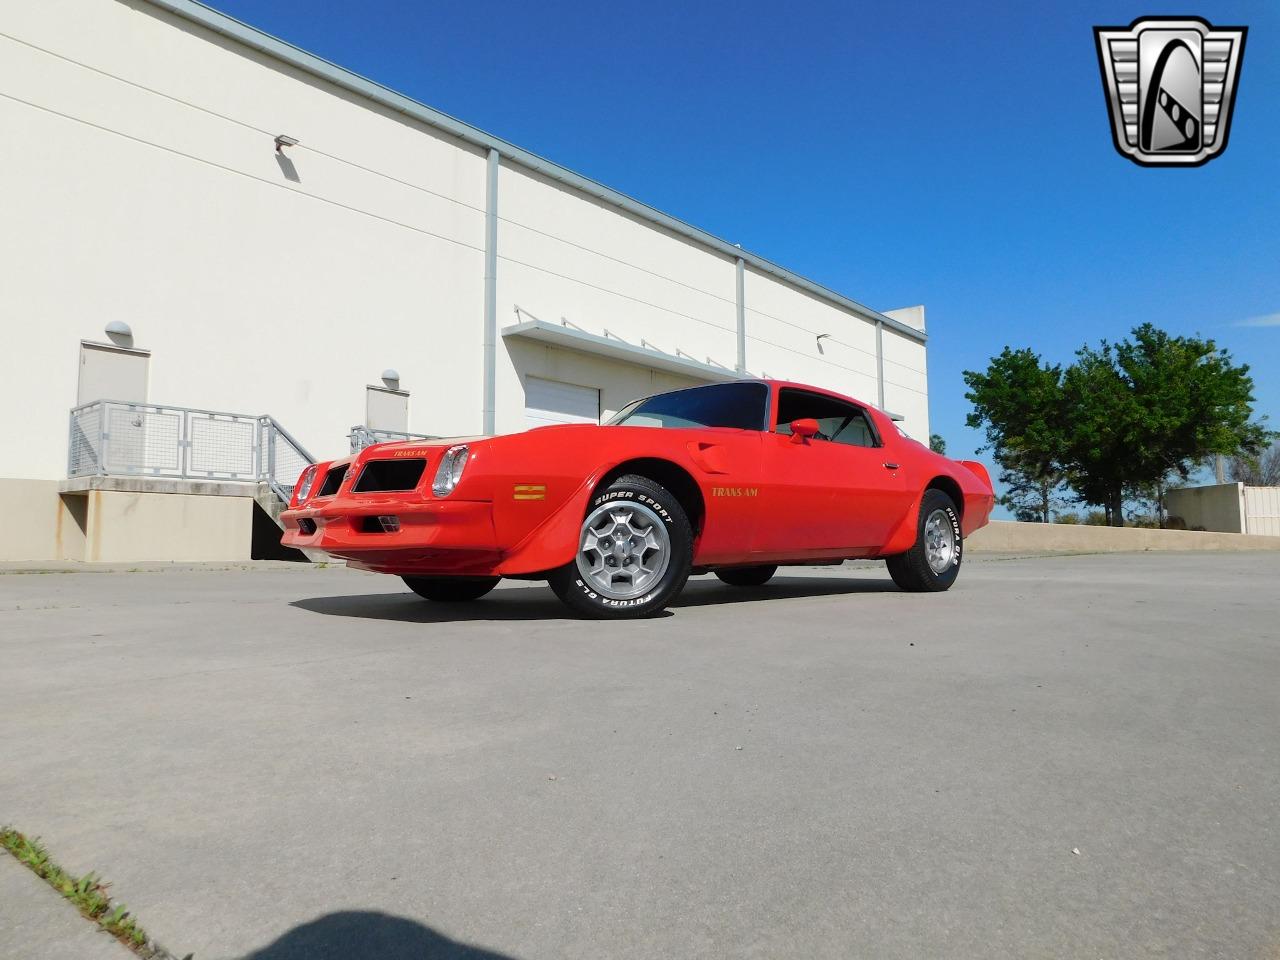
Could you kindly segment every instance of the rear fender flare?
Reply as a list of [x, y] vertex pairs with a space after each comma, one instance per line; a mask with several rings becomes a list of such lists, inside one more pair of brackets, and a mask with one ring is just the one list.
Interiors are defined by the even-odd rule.
[[913, 501], [907, 513], [889, 536], [880, 552], [879, 556], [890, 556], [906, 552], [915, 544], [917, 537], [920, 506], [923, 498], [923, 491]]

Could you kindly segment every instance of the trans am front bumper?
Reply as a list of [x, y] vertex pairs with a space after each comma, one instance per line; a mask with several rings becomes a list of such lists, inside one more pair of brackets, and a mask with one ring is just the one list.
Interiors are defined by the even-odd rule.
[[386, 496], [348, 495], [308, 501], [305, 506], [285, 511], [281, 516], [285, 529], [281, 542], [288, 547], [321, 551], [347, 561], [349, 566], [385, 573], [431, 575], [494, 576], [505, 552], [497, 544], [492, 505], [489, 501], [428, 500]]

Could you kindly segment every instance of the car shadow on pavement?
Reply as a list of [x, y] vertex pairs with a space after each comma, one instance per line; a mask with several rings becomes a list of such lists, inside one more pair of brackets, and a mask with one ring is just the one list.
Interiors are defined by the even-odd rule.
[[[488, 621], [576, 619], [548, 588], [539, 583], [498, 589], [481, 600], [467, 603], [436, 603], [421, 599], [411, 592], [327, 596], [298, 599], [289, 604], [295, 608], [328, 616], [421, 623]], [[680, 596], [670, 605], [674, 610], [703, 606], [862, 593], [893, 592], [899, 590], [889, 578], [802, 577], [782, 576], [761, 587], [748, 588], [727, 586], [713, 577], [691, 579]], [[655, 618], [672, 617], [672, 610], [665, 610]]]
[[417, 623], [441, 623], [485, 621], [574, 619], [572, 614], [549, 589], [537, 584], [510, 588], [500, 588], [478, 601], [458, 603], [441, 603], [424, 600], [411, 592], [312, 597], [291, 601], [291, 606], [314, 613], [332, 616]]
[[670, 605], [675, 608], [826, 596], [833, 596], [864, 593], [899, 592], [899, 588], [887, 576], [880, 578], [854, 578], [831, 576], [784, 576], [777, 577], [761, 587], [735, 587], [724, 584], [713, 576], [690, 580], [681, 595]]
[[243, 956], [240, 960], [378, 960], [515, 960], [510, 956], [454, 940], [416, 921], [375, 911], [340, 911], [327, 914], [293, 928], [268, 945]]

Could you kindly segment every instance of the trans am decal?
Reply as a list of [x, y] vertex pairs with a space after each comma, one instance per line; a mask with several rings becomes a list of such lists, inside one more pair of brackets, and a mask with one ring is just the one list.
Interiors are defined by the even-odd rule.
[[720, 487], [712, 486], [712, 495], [716, 497], [754, 497], [758, 495], [758, 488], [751, 487], [747, 488], [739, 487]]

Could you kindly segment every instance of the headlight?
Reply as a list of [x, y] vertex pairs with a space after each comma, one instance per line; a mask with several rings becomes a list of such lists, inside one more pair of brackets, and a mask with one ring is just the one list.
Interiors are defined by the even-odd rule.
[[468, 459], [468, 446], [464, 444], [451, 447], [445, 453], [440, 463], [432, 485], [432, 489], [435, 496], [442, 497], [449, 495], [456, 487], [461, 478]]
[[317, 466], [312, 465], [304, 471], [299, 480], [295, 496], [296, 501], [300, 504], [307, 498], [312, 488], [317, 472]]

